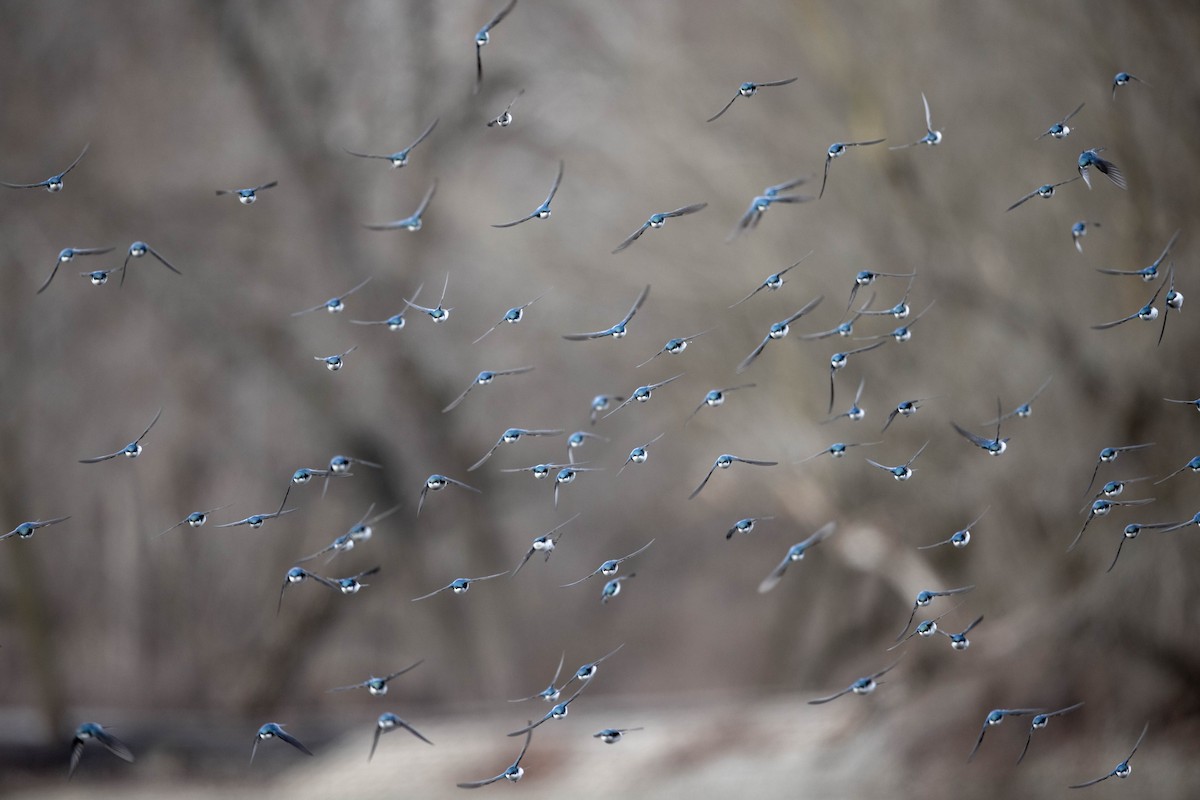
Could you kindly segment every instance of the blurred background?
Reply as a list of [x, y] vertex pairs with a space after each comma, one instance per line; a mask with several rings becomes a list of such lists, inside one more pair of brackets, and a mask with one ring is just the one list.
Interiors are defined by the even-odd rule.
[[[443, 797], [512, 763], [520, 741], [503, 736], [549, 706], [505, 702], [541, 690], [564, 651], [567, 671], [623, 645], [564, 719], [536, 731], [520, 790], [530, 797], [1053, 797], [1114, 767], [1150, 722], [1129, 786], [1139, 798], [1187, 796], [1200, 779], [1200, 596], [1195, 529], [1131, 539], [1108, 574], [1125, 523], [1182, 522], [1198, 511], [1195, 474], [1133, 484], [1124, 496], [1156, 500], [1096, 519], [1069, 555], [1100, 448], [1156, 442], [1100, 468], [1099, 479], [1165, 477], [1200, 452], [1196, 410], [1162, 401], [1200, 396], [1195, 310], [1154, 322], [1090, 329], [1136, 311], [1161, 284], [1094, 272], [1150, 265], [1178, 228], [1176, 287], [1194, 295], [1200, 8], [1193, 3], [520, 2], [483, 51], [483, 88], [474, 95], [474, 34], [501, 2], [64, 2], [0, 3], [0, 179], [39, 181], [91, 146], [61, 193], [1, 192], [0, 507], [6, 531], [26, 520], [71, 515], [69, 521], [0, 547], [0, 793], [26, 797], [390, 796]], [[855, 357], [837, 377], [835, 412], [847, 409], [861, 379], [865, 420], [827, 423], [830, 354], [868, 342], [799, 339], [840, 323], [855, 273], [917, 271], [908, 302], [926, 313], [908, 341]], [[345, 597], [307, 581], [275, 607], [286, 570], [361, 520], [397, 506], [366, 543], [312, 570], [335, 578], [382, 565], [363, 592]], [[602, 436], [574, 452], [591, 469], [561, 489], [503, 469], [567, 460], [566, 434], [505, 445], [478, 471], [466, 471], [508, 427], [584, 430]], [[965, 653], [922, 638], [887, 653], [919, 590], [970, 585], [973, 592], [930, 606], [952, 632], [985, 615]], [[753, 232], [725, 241], [764, 186], [808, 175], [798, 192], [817, 195], [828, 143], [886, 137], [833, 162], [822, 201], [771, 208]], [[1027, 718], [991, 730], [973, 764], [965, 760], [990, 707], [1062, 707], [1082, 700], [1085, 708], [1054, 721], [1015, 768]], [[275, 509], [294, 469], [325, 466], [335, 453], [379, 463], [347, 478], [292, 488], [289, 514], [256, 530], [213, 526]], [[457, 578], [512, 570], [535, 537], [573, 517], [553, 558], [456, 595], [409, 601]], [[64, 782], [72, 730], [83, 720], [106, 723], [139, 757], [129, 766], [90, 744], [72, 784]], [[1080, 150], [1102, 146], [1128, 179], [1125, 192], [1098, 175], [1004, 212], [1037, 185], [1072, 178]], [[991, 459], [956, 434], [1027, 401], [1053, 375], [1029, 418], [1006, 420], [1007, 453]], [[620, 569], [638, 574], [610, 604], [598, 602], [603, 578], [558, 588], [653, 539], [655, 545]], [[144, 240], [184, 273], [177, 277], [149, 258], [131, 261], [124, 285], [91, 286], [79, 271], [119, 266], [131, 241]], [[766, 595], [756, 589], [788, 549], [831, 519], [839, 528]], [[683, 373], [651, 399], [591, 425], [590, 401]], [[734, 370], [770, 327], [819, 295], [826, 299], [740, 376]], [[622, 340], [564, 341], [560, 335], [613, 325], [648, 283], [651, 294]], [[351, 325], [435, 300], [448, 274], [445, 325], [409, 310], [403, 330]], [[906, 654], [874, 696], [805, 705], [891, 663]], [[365, 763], [376, 716], [395, 711], [437, 744], [389, 735]], [[649, 214], [701, 201], [709, 205], [609, 255]], [[423, 660], [384, 697], [326, 691]], [[317, 758], [269, 741], [246, 768], [255, 729], [281, 721]], [[141, 459], [80, 464], [133, 438], [162, 407]], [[551, 219], [499, 230], [543, 201], [561, 158], [567, 166]], [[434, 179], [439, 187], [418, 233], [361, 227], [410, 215]], [[393, 153], [437, 120], [403, 170], [343, 152]], [[116, 246], [110, 255], [75, 259], [36, 297], [62, 247]], [[781, 464], [721, 471], [689, 502], [716, 456], [725, 452]], [[441, 413], [480, 370], [536, 368], [473, 390], [456, 410]], [[762, 90], [706, 125], [741, 84], [801, 76], [795, 84]], [[928, 440], [911, 482], [897, 483], [863, 459], [900, 464]], [[372, 278], [340, 314], [291, 315]], [[416, 517], [423, 479], [441, 472], [482, 490], [432, 492]], [[782, 289], [727, 307], [809, 251]], [[968, 548], [915, 549], [946, 538], [987, 510]], [[248, 208], [214, 189], [280, 182]], [[192, 511], [226, 505], [205, 527], [157, 534]], [[924, 135], [923, 90], [943, 144], [888, 151]], [[635, 368], [672, 338], [712, 330], [686, 350]], [[474, 341], [509, 309], [543, 295], [519, 323]], [[1034, 138], [1083, 101], [1069, 139]], [[880, 279], [875, 309], [900, 302], [907, 280]], [[684, 423], [710, 388], [748, 387]], [[932, 398], [880, 435], [889, 408], [914, 398]], [[590, 738], [601, 727], [639, 727], [613, 749]], [[618, 472], [630, 450], [663, 433], [646, 462]], [[797, 464], [835, 441], [882, 443]], [[738, 518], [772, 516], [747, 536], [723, 536]], [[870, 316], [855, 335], [887, 334], [898, 321]], [[485, 126], [523, 88], [509, 128]], [[336, 374], [313, 360], [357, 346]], [[1069, 233], [1076, 220], [1094, 221], [1077, 253]], [[1109, 92], [1122, 69], [1145, 81]]]

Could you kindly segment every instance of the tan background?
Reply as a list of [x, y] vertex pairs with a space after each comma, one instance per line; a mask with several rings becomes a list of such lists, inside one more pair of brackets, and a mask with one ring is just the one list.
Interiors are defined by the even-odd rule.
[[[485, 50], [485, 88], [473, 97], [472, 35], [498, 3], [349, 2], [0, 4], [0, 178], [41, 179], [92, 144], [63, 193], [1, 193], [0, 508], [4, 522], [71, 514], [71, 522], [0, 544], [0, 787], [58, 797], [71, 728], [86, 718], [114, 725], [141, 758], [131, 768], [90, 747], [72, 790], [234, 792], [439, 796], [504, 767], [518, 749], [501, 734], [544, 710], [503, 703], [543, 687], [564, 648], [568, 669], [625, 643], [571, 714], [536, 736], [521, 791], [537, 795], [1048, 797], [1112, 767], [1151, 721], [1130, 787], [1140, 798], [1177, 796], [1200, 777], [1184, 756], [1200, 741], [1195, 531], [1142, 535], [1104, 575], [1125, 522], [1184, 520], [1197, 510], [1194, 475], [1126, 493], [1158, 502], [1093, 522], [1080, 549], [1062, 552], [1081, 523], [1081, 491], [1101, 446], [1157, 441], [1156, 448], [1106, 467], [1101, 477], [1163, 476], [1198, 453], [1195, 410], [1160, 401], [1197, 396], [1195, 309], [1173, 318], [1160, 348], [1157, 323], [1089, 330], [1138, 308], [1158, 284], [1098, 275], [1091, 267], [1141, 268], [1179, 227], [1179, 288], [1194, 295], [1200, 14], [1193, 3], [520, 3]], [[908, 342], [856, 359], [838, 379], [840, 411], [865, 374], [867, 420], [824, 427], [829, 356], [846, 341], [800, 342], [796, 334], [836, 325], [855, 271], [919, 271], [912, 304], [937, 303]], [[552, 508], [550, 484], [497, 470], [564, 458], [564, 439], [523, 441], [466, 474], [506, 426], [585, 428], [592, 395], [622, 393], [683, 371], [686, 377], [594, 428], [611, 442], [583, 449], [590, 467]], [[987, 614], [966, 653], [921, 640], [875, 696], [803, 705], [890, 661], [885, 651], [919, 589], [976, 584], [950, 625]], [[829, 142], [886, 136], [893, 145], [922, 135], [921, 90], [946, 138], [938, 149], [861, 149], [834, 163], [822, 202], [772, 209], [751, 236], [723, 241], [761, 187], [807, 174], [814, 195]], [[289, 589], [281, 616], [272, 611], [286, 567], [349, 528], [369, 505], [402, 506], [367, 545], [323, 568], [336, 576], [383, 564], [367, 591], [345, 599], [310, 584]], [[292, 494], [302, 510], [257, 531], [199, 529], [148, 538], [193, 510], [235, 502], [215, 523], [273, 509], [293, 469], [321, 465], [336, 452], [382, 462], [384, 470]], [[93, 288], [75, 272], [120, 263], [113, 255], [68, 263], [44, 295], [33, 296], [62, 246], [125, 245], [144, 238], [185, 273], [178, 278], [148, 259], [133, 262], [124, 287]], [[1011, 409], [1053, 373], [1055, 380], [999, 460], [983, 457], [949, 428], [990, 418], [997, 393]], [[1017, 719], [991, 732], [974, 764], [963, 763], [990, 706], [1064, 706], [1082, 698], [1085, 709], [1053, 723], [1014, 770], [1026, 724]], [[412, 605], [409, 600], [451, 580], [512, 568], [530, 539], [581, 511], [549, 565], [531, 561], [520, 576]], [[1073, 184], [1007, 214], [1002, 210], [1037, 184], [1070, 178], [1079, 150], [1105, 145], [1130, 187]], [[441, 327], [415, 312], [399, 334], [347, 323], [392, 315], [420, 282], [433, 301], [448, 271], [451, 319]], [[657, 536], [619, 599], [601, 608], [598, 583], [556, 588]], [[938, 396], [868, 452], [790, 465], [836, 440], [870, 441], [897, 400]], [[754, 589], [788, 547], [831, 518], [841, 528], [765, 597]], [[767, 328], [820, 293], [826, 301], [741, 377], [732, 371]], [[274, 718], [319, 752], [310, 764], [273, 742], [245, 769], [252, 731]], [[400, 712], [438, 745], [389, 735], [369, 770], [363, 760], [375, 714]], [[647, 282], [653, 292], [624, 340], [572, 343], [559, 335], [613, 324]], [[703, 200], [707, 210], [648, 234], [618, 257], [608, 252], [649, 213]], [[421, 659], [427, 664], [397, 682], [386, 700], [324, 690]], [[442, 122], [402, 171], [346, 156], [340, 148], [385, 152], [406, 146], [436, 116]], [[408, 215], [434, 177], [441, 183], [421, 232], [374, 233], [359, 226]], [[139, 460], [77, 465], [135, 436], [161, 406], [165, 409]], [[685, 499], [721, 451], [785, 463], [720, 473], [695, 501]], [[481, 370], [528, 365], [537, 371], [478, 389], [452, 414], [438, 413]], [[551, 220], [494, 230], [540, 203], [561, 157], [567, 169]], [[429, 472], [445, 472], [484, 490], [434, 494], [415, 520], [417, 492]], [[728, 304], [811, 249], [784, 289], [726, 311]], [[991, 508], [967, 551], [916, 552]], [[342, 315], [288, 316], [373, 275]], [[744, 80], [802, 79], [737, 102], [719, 122], [704, 125]], [[913, 481], [898, 485], [861, 459], [898, 463], [930, 439]], [[469, 345], [507, 309], [545, 292], [524, 323]], [[635, 370], [665, 339], [716, 327], [684, 353]], [[681, 427], [707, 388], [758, 383]], [[246, 209], [212, 190], [273, 180], [281, 184]], [[1087, 104], [1064, 142], [1033, 137], [1083, 100]], [[608, 724], [649, 728], [610, 749], [588, 737]], [[665, 431], [646, 464], [615, 474], [629, 449]], [[740, 516], [778, 517], [730, 543], [722, 534]], [[1068, 240], [1075, 219], [1100, 220], [1079, 256]], [[1124, 68], [1148, 80], [1109, 97], [1110, 76]], [[511, 128], [484, 127], [523, 86]], [[359, 345], [336, 375], [311, 359]], [[895, 303], [903, 286], [882, 282], [878, 305]]]

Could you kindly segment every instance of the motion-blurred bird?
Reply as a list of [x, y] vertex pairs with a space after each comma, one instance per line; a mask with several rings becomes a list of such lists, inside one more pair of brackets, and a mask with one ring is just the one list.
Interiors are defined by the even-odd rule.
[[75, 731], [71, 746], [70, 761], [68, 773], [68, 780], [72, 777], [78, 766], [87, 742], [94, 740], [106, 748], [109, 752], [128, 763], [132, 763], [135, 759], [127, 745], [105, 729], [101, 724], [89, 722], [80, 725]]

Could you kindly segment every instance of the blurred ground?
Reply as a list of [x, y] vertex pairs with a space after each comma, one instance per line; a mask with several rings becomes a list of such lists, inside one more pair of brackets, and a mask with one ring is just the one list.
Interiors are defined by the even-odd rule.
[[[1200, 13], [1193, 3], [644, 4], [522, 1], [486, 47], [484, 89], [473, 97], [473, 33], [496, 9], [488, 2], [0, 4], [0, 179], [38, 180], [92, 145], [62, 194], [7, 191], [0, 198], [0, 259], [9, 283], [0, 300], [0, 512], [9, 522], [71, 514], [70, 522], [0, 546], [1, 790], [92, 792], [91, 779], [122, 794], [243, 791], [301, 796], [411, 788], [425, 798], [510, 761], [497, 704], [540, 688], [564, 648], [568, 667], [627, 644], [569, 719], [575, 739], [536, 738], [522, 792], [726, 796], [762, 777], [761, 796], [813, 796], [1038, 797], [1113, 766], [1147, 719], [1152, 728], [1127, 789], [1164, 798], [1197, 781], [1181, 757], [1200, 741], [1195, 530], [1140, 536], [1105, 575], [1125, 522], [1183, 520], [1198, 510], [1191, 472], [1143, 492], [1155, 505], [1093, 521], [1080, 549], [1064, 555], [1100, 447], [1156, 441], [1156, 447], [1104, 468], [1101, 478], [1163, 476], [1199, 452], [1195, 411], [1160, 399], [1197, 397], [1195, 312], [1173, 316], [1159, 348], [1157, 323], [1089, 330], [1141, 306], [1156, 285], [1096, 274], [1092, 267], [1141, 268], [1182, 228], [1175, 258], [1181, 290], [1200, 297], [1194, 281]], [[912, 306], [937, 302], [907, 342], [865, 356], [837, 377], [839, 411], [865, 376], [867, 421], [825, 426], [829, 355], [845, 343], [795, 341], [838, 322], [857, 270], [918, 271]], [[813, 709], [799, 703], [880, 667], [918, 589], [976, 584], [949, 626], [986, 614], [967, 654], [920, 641], [880, 694]], [[610, 440], [581, 450], [591, 466], [552, 507], [550, 486], [497, 470], [564, 458], [563, 438], [520, 443], [466, 474], [506, 426], [588, 428], [588, 401], [680, 373], [685, 377], [593, 429]], [[761, 187], [808, 174], [815, 195], [828, 143], [885, 136], [894, 145], [922, 135], [921, 91], [946, 139], [937, 149], [865, 148], [835, 162], [822, 201], [772, 209], [749, 237], [723, 241]], [[367, 591], [344, 599], [307, 584], [290, 589], [279, 618], [272, 610], [286, 568], [348, 529], [370, 506], [399, 509], [365, 546], [333, 562], [338, 575], [384, 565]], [[292, 492], [302, 510], [257, 531], [199, 529], [149, 538], [195, 509], [235, 503], [217, 523], [273, 509], [293, 469], [322, 466], [336, 452], [383, 463], [329, 489]], [[1083, 698], [1088, 706], [1047, 730], [1044, 752], [1015, 772], [990, 739], [970, 769], [961, 763], [991, 706], [1063, 706]], [[389, 735], [369, 773], [359, 760], [380, 701], [325, 690], [426, 658], [389, 696], [396, 713], [426, 712], [436, 749]], [[88, 286], [77, 259], [35, 297], [59, 248], [148, 241], [185, 273], [181, 278], [144, 259], [132, 264], [124, 288]], [[937, 396], [915, 418], [898, 420], [869, 457], [896, 464], [930, 439], [913, 482], [896, 484], [855, 456], [791, 465], [834, 441], [876, 441], [887, 409], [902, 399]], [[70, 731], [97, 708], [146, 755], [131, 769], [89, 751], [75, 785], [60, 789]], [[284, 758], [243, 772], [251, 731], [269, 718], [326, 731], [327, 745], [311, 765]], [[582, 512], [554, 559], [461, 596], [408, 601], [452, 579], [512, 568], [535, 536]], [[1053, 374], [1032, 418], [1007, 424], [1008, 454], [988, 459], [954, 435], [948, 421], [971, 425], [1024, 401]], [[1123, 168], [1130, 189], [1076, 183], [1006, 214], [1003, 209], [1037, 185], [1074, 176], [1075, 155], [1096, 145]], [[602, 608], [597, 584], [559, 590], [606, 558], [632, 551], [657, 536], [619, 599]], [[452, 320], [439, 327], [414, 312], [400, 333], [348, 324], [395, 314], [420, 283], [429, 302], [448, 272]], [[790, 546], [831, 518], [840, 530], [764, 597], [755, 588]], [[585, 736], [612, 722], [596, 708], [632, 696], [646, 735], [606, 748]], [[740, 377], [733, 370], [773, 323], [820, 294], [825, 302]], [[563, 342], [561, 334], [615, 323], [647, 282], [652, 294], [623, 341]], [[618, 257], [608, 252], [651, 212], [704, 201], [706, 210], [651, 232]], [[160, 405], [165, 411], [139, 461], [77, 465], [141, 430]], [[695, 501], [685, 500], [719, 452], [783, 461], [776, 469], [720, 473]], [[407, 145], [435, 117], [440, 126], [402, 171], [348, 157], [341, 149], [387, 152]], [[440, 186], [421, 232], [375, 233], [359, 225], [408, 215], [434, 178]], [[482, 495], [439, 493], [414, 517], [420, 482], [433, 471], [468, 480]], [[494, 230], [540, 203], [561, 157], [567, 171], [550, 220]], [[537, 370], [478, 389], [453, 413], [438, 413], [481, 370], [529, 365]], [[760, 280], [812, 250], [784, 288], [727, 311]], [[966, 552], [915, 551], [972, 520], [990, 507]], [[740, 101], [718, 122], [704, 125], [744, 80], [803, 79]], [[289, 315], [374, 276], [341, 315]], [[469, 345], [507, 309], [546, 292], [524, 322]], [[248, 209], [212, 191], [273, 179], [281, 184]], [[635, 369], [668, 339], [717, 326], [684, 353]], [[681, 426], [708, 388], [758, 383]], [[191, 713], [211, 724], [218, 756], [175, 729]], [[1087, 103], [1064, 142], [1033, 139], [1081, 101]], [[646, 464], [615, 474], [629, 449], [667, 431]], [[723, 539], [736, 518], [776, 515], [748, 538]], [[1075, 253], [1068, 232], [1078, 218], [1103, 222]], [[360, 346], [335, 375], [311, 358]], [[522, 87], [511, 128], [484, 127]], [[1111, 75], [1121, 69], [1146, 79], [1109, 99]], [[880, 282], [878, 306], [894, 303], [904, 288]], [[875, 318], [860, 331], [881, 334], [896, 323]]]

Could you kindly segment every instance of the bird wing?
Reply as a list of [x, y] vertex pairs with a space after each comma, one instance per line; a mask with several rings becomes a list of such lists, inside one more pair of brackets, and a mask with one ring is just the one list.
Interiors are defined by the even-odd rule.
[[467, 470], [469, 472], [473, 471], [484, 464], [494, 453], [503, 442], [503, 436], [491, 448], [487, 453]]
[[372, 746], [368, 758], [368, 763], [372, 760], [380, 738], [383, 732], [383, 728], [381, 726], [377, 725], [375, 729]]
[[280, 739], [306, 754], [311, 756], [314, 754], [297, 739], [285, 731], [281, 729], [275, 732], [276, 736]]
[[758, 588], [758, 593], [763, 594], [773, 589], [779, 582], [785, 573], [790, 563], [790, 549], [789, 553], [760, 584]]
[[707, 206], [706, 202], [688, 205], [671, 211], [663, 213], [663, 217], [668, 218], [677, 217], [694, 213], [703, 209]]
[[740, 92], [734, 95], [733, 97], [718, 113], [706, 120], [706, 123], [710, 123], [723, 115], [732, 105], [740, 95]]
[[688, 499], [692, 499], [699, 494], [702, 489], [704, 488], [714, 472], [716, 468], [715, 463], [713, 464], [705, 478], [691, 494]]
[[620, 252], [628, 247], [641, 236], [649, 227], [649, 223], [647, 222], [641, 225], [638, 229], [619, 244], [612, 252], [613, 255]]
[[92, 458], [79, 460], [79, 463], [88, 464], [97, 463], [111, 459], [119, 455], [123, 452], [123, 447], [122, 449], [110, 454]]
[[736, 369], [736, 373], [741, 373], [750, 366], [750, 365], [763, 351], [771, 337], [768, 334], [760, 343], [739, 365]]
[[1025, 202], [1038, 194], [1040, 189], [1040, 188], [1029, 193], [1007, 208], [1005, 212], [1010, 211], [1021, 205]]
[[436, 191], [439, 182], [435, 179], [431, 184], [418, 207], [412, 216], [418, 218], [423, 214], [433, 197]]
[[827, 703], [844, 695], [852, 690], [848, 687], [832, 695], [807, 701], [807, 704], [815, 705]]
[[836, 521], [830, 521], [819, 529], [809, 537], [799, 544], [806, 549], [830, 537], [836, 531]]
[[418, 138], [406, 149], [410, 150], [414, 148], [426, 139], [436, 127], [441, 118], [435, 118], [435, 119], [424, 132], [419, 135]]
[[433, 596], [449, 588], [449, 583], [448, 585], [440, 588], [434, 591], [416, 598], [412, 598], [412, 602], [423, 600]]
[[628, 324], [640, 309], [647, 298], [651, 288], [649, 283], [639, 295], [632, 307], [623, 319], [621, 324]]
[[466, 397], [475, 386], [477, 381], [473, 379], [466, 389], [449, 404], [441, 410], [443, 414], [457, 407]]
[[68, 780], [72, 777], [82, 756], [85, 745], [85, 741], [75, 736], [72, 742], [68, 775]]
[[498, 228], [507, 228], [515, 226], [531, 219], [537, 216], [540, 209], [540, 207], [529, 214], [516, 220], [510, 222], [499, 224], [492, 224], [491, 227]]

